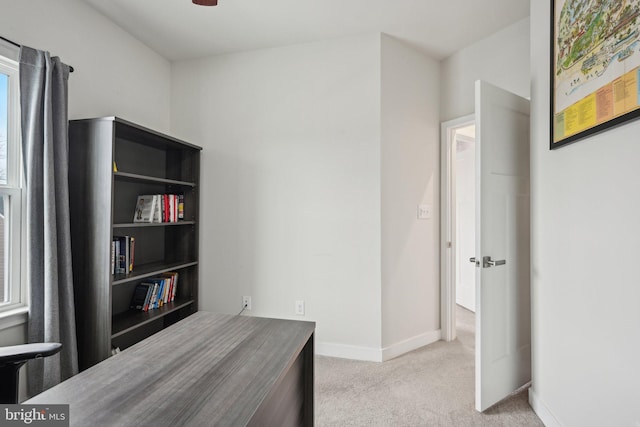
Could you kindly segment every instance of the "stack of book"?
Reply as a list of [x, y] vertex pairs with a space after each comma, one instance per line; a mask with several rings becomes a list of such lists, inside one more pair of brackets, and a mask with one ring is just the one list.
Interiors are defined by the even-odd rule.
[[130, 307], [136, 310], [147, 311], [159, 308], [166, 304], [175, 300], [178, 278], [178, 273], [174, 272], [169, 272], [158, 277], [147, 279], [137, 285], [134, 291]]
[[141, 222], [152, 223], [173, 222], [177, 222], [184, 219], [184, 195], [180, 194], [159, 194], [155, 195], [139, 195], [137, 201], [133, 221], [134, 223]]
[[111, 247], [111, 268], [112, 274], [127, 274], [133, 270], [134, 264], [135, 238], [131, 236], [113, 236]]

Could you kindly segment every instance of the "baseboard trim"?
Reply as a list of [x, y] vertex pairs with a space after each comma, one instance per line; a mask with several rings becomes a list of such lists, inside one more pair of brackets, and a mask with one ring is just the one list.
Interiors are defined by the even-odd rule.
[[315, 342], [315, 351], [316, 355], [356, 360], [380, 362], [392, 359], [406, 353], [441, 340], [441, 330], [432, 331], [416, 336], [382, 349], [356, 346], [342, 344]]
[[318, 355], [325, 356], [348, 359], [365, 361], [382, 362], [382, 355], [380, 349], [347, 345], [343, 344], [329, 343], [321, 343], [315, 342], [315, 353]]
[[529, 390], [529, 403], [532, 408], [536, 414], [540, 419], [546, 427], [562, 427], [562, 425], [552, 413], [547, 406], [538, 396], [531, 387]]
[[414, 350], [441, 340], [442, 335], [442, 331], [440, 330], [431, 331], [408, 339], [392, 345], [383, 349], [382, 350], [382, 360], [386, 361], [394, 358]]

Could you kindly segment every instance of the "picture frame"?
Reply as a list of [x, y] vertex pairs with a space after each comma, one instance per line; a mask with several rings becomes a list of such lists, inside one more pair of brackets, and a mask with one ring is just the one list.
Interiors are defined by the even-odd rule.
[[640, 0], [623, 1], [619, 0], [551, 0], [550, 87], [551, 91], [550, 150], [555, 149], [602, 131], [640, 117]]

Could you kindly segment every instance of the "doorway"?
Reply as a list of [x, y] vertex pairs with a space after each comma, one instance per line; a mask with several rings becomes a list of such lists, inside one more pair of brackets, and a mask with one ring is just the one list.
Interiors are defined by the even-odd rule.
[[474, 313], [476, 308], [475, 295], [475, 264], [468, 261], [475, 256], [475, 200], [476, 186], [475, 163], [475, 123], [454, 130], [455, 170], [455, 217], [453, 221], [456, 227], [455, 240], [453, 244], [456, 268], [455, 283], [455, 298], [456, 304]]
[[[475, 115], [442, 123], [441, 174], [441, 291], [442, 295], [441, 326], [443, 341], [456, 339], [457, 278], [464, 265], [475, 265], [475, 367], [476, 409], [481, 413], [531, 380], [530, 297], [530, 193], [529, 100], [482, 81], [475, 83]], [[459, 135], [463, 129], [475, 123], [475, 216], [475, 250], [470, 258], [460, 246], [466, 243], [461, 239], [464, 227], [463, 200], [469, 197], [458, 197], [471, 177], [465, 177], [464, 165], [455, 161], [466, 156], [462, 147], [468, 145]]]
[[475, 265], [468, 260], [475, 255], [475, 115], [469, 115], [442, 123], [441, 130], [441, 162], [442, 166], [441, 217], [442, 254], [441, 261], [442, 280], [441, 287], [442, 309], [441, 320], [442, 340], [449, 341], [456, 339], [456, 314], [458, 305], [469, 311], [475, 312]]

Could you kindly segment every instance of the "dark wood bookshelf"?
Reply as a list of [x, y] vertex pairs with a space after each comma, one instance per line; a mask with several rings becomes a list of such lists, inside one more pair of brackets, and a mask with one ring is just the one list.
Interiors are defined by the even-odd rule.
[[[198, 260], [200, 147], [158, 132], [115, 117], [69, 121], [70, 172], [69, 170], [72, 244], [77, 331], [80, 369], [83, 370], [111, 356], [113, 348], [124, 349], [197, 311], [199, 268]], [[158, 309], [147, 312], [129, 310], [131, 298], [137, 284], [144, 280], [168, 272], [178, 272], [176, 300]], [[149, 223], [132, 223], [138, 195], [179, 194], [184, 196], [184, 219], [177, 222]], [[111, 242], [115, 236], [129, 236], [135, 238], [134, 268], [129, 274], [111, 274]]]

